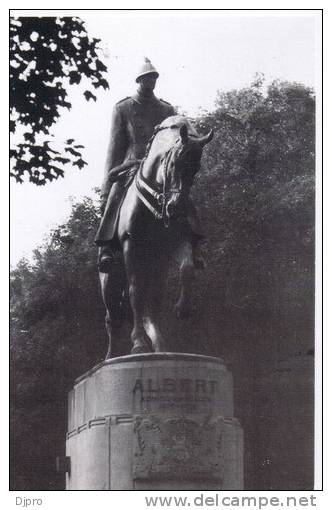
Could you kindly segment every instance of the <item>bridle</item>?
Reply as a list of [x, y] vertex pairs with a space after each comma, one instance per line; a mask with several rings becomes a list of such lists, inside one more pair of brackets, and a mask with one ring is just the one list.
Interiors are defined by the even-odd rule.
[[[182, 183], [180, 180], [180, 186], [176, 189], [168, 188], [167, 184], [168, 170], [173, 155], [177, 148], [174, 144], [166, 153], [163, 159], [163, 185], [156, 191], [142, 174], [142, 169], [148, 153], [155, 136], [161, 129], [174, 128], [179, 126], [168, 126], [166, 127], [161, 127], [156, 130], [148, 145], [145, 157], [142, 160], [135, 178], [137, 194], [140, 199], [143, 203], [153, 215], [156, 220], [163, 220], [163, 224], [167, 229], [169, 226], [169, 217], [167, 211], [167, 206], [170, 198], [175, 195], [180, 195], [182, 190]], [[145, 191], [147, 195], [143, 195]]]

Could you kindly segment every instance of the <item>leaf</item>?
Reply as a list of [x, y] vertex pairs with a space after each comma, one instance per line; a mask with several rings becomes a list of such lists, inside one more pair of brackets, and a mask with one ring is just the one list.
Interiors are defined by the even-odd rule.
[[30, 141], [32, 143], [36, 142], [35, 141], [35, 137], [33, 133], [24, 133], [24, 138], [26, 141]]
[[97, 99], [97, 97], [89, 91], [88, 90], [84, 92], [84, 95], [87, 101], [90, 101], [88, 100], [93, 99], [95, 102]]
[[70, 147], [67, 147], [66, 146], [65, 151], [68, 152], [77, 157], [80, 157], [81, 156], [80, 152], [76, 151]]
[[23, 184], [22, 183], [24, 182], [22, 178], [16, 173], [12, 172], [10, 172], [10, 176], [14, 178], [15, 178], [16, 182]]
[[71, 71], [69, 74], [69, 83], [72, 84], [79, 84], [81, 80], [81, 74], [76, 71]]
[[65, 164], [70, 162], [70, 159], [61, 157], [59, 156], [58, 156], [54, 158], [54, 161], [57, 161], [63, 164]]
[[98, 58], [95, 63], [98, 71], [103, 72], [107, 72], [107, 68], [106, 65], [103, 64], [103, 62], [101, 62]]
[[56, 166], [52, 165], [50, 165], [50, 168], [57, 174], [57, 178], [58, 176], [62, 176], [63, 178], [64, 172], [61, 168], [60, 168]]
[[92, 83], [95, 88], [103, 87], [105, 90], [108, 89], [109, 89], [109, 85], [107, 81], [108, 80], [106, 80], [102, 78], [97, 81]]
[[77, 166], [81, 169], [86, 165], [88, 164], [82, 159], [79, 159], [77, 160], [72, 164]]
[[53, 153], [54, 154], [59, 154], [59, 152], [55, 150], [50, 147], [49, 146], [50, 141], [46, 141], [43, 143], [43, 147], [47, 149], [46, 150]]

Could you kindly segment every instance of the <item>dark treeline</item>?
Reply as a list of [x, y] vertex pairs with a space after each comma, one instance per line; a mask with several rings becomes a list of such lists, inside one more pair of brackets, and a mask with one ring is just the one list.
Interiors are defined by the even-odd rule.
[[[267, 88], [259, 75], [249, 87], [217, 95], [216, 110], [197, 119], [203, 130], [213, 126], [216, 135], [206, 149], [193, 192], [207, 234], [203, 247], [208, 268], [198, 273], [194, 290], [193, 301], [198, 313], [182, 322], [174, 319], [172, 307], [177, 289], [176, 272], [171, 270], [163, 329], [173, 350], [221, 356], [234, 374], [235, 414], [241, 420], [245, 434], [245, 472], [247, 489], [312, 489], [313, 407], [314, 284], [315, 126], [315, 99], [311, 89], [296, 83], [274, 82]], [[75, 378], [104, 358], [107, 342], [96, 264], [97, 253], [93, 241], [99, 219], [98, 206], [94, 199], [87, 198], [80, 203], [74, 203], [68, 222], [51, 231], [45, 244], [35, 250], [33, 262], [21, 260], [11, 274], [11, 489], [64, 489], [64, 479], [55, 472], [55, 456], [63, 453], [66, 428], [66, 396]], [[125, 353], [129, 343], [127, 337], [122, 348]]]

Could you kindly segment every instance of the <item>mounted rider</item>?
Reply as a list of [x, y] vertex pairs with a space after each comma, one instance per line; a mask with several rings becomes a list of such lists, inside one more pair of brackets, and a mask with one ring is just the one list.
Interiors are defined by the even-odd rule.
[[[176, 114], [174, 107], [166, 101], [157, 98], [153, 93], [159, 73], [147, 57], [144, 62], [136, 78], [138, 84], [137, 93], [118, 102], [113, 109], [110, 138], [107, 154], [104, 177], [101, 189], [101, 207], [103, 216], [96, 235], [95, 243], [100, 246], [98, 268], [100, 272], [109, 272], [120, 247], [116, 235], [117, 224], [120, 208], [125, 196], [127, 189], [138, 169], [141, 161], [145, 154], [147, 145], [154, 132], [154, 128], [167, 118]], [[196, 212], [192, 204], [192, 218], [191, 224], [199, 224]]]

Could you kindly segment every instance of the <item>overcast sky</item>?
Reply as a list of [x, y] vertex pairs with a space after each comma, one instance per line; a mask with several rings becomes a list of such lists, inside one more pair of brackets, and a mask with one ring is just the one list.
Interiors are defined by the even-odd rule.
[[97, 103], [87, 103], [76, 88], [71, 95], [73, 107], [70, 112], [64, 112], [53, 132], [60, 141], [72, 137], [85, 146], [84, 158], [89, 164], [82, 170], [68, 168], [65, 178], [40, 188], [27, 183], [18, 186], [13, 180], [11, 188], [11, 261], [14, 265], [23, 255], [29, 257], [34, 247], [41, 243], [44, 235], [54, 226], [64, 221], [70, 212], [69, 196], [80, 197], [91, 194], [91, 189], [101, 184], [108, 138], [111, 110], [114, 103], [135, 91], [135, 74], [144, 57], [148, 56], [160, 73], [156, 89], [156, 95], [180, 107], [191, 115], [198, 113], [200, 107], [209, 110], [213, 109], [217, 90], [229, 90], [249, 85], [257, 71], [265, 73], [267, 84], [277, 78], [316, 87], [320, 76], [320, 45], [319, 33], [320, 21], [317, 14], [309, 11], [285, 12], [252, 12], [247, 14], [223, 11], [169, 12], [153, 11], [78, 13], [85, 20], [89, 34], [102, 40], [105, 61], [109, 67], [110, 91], [99, 91]]

